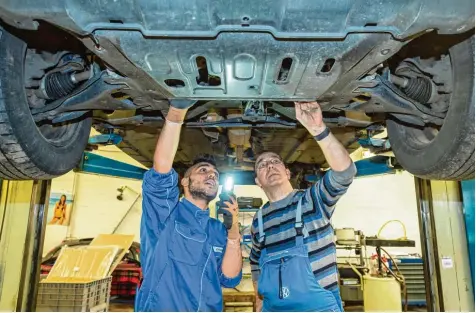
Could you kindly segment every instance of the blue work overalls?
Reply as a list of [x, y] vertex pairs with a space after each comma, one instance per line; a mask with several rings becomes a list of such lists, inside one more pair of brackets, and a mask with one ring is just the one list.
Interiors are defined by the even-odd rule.
[[141, 225], [141, 260], [144, 279], [136, 296], [135, 311], [188, 311], [222, 311], [223, 307], [222, 291], [221, 287], [232, 288], [239, 284], [242, 276], [242, 271], [235, 277], [226, 277], [221, 269], [227, 244], [227, 231], [222, 222], [209, 217], [209, 210], [202, 210], [186, 199], [179, 200], [178, 179], [177, 173], [173, 170], [166, 174], [158, 173], [151, 169], [144, 175], [143, 186], [143, 199]]
[[[263, 312], [278, 311], [303, 311], [326, 312], [341, 312], [342, 310], [331, 291], [326, 290], [320, 286], [312, 271], [311, 265], [308, 256], [308, 251], [303, 239], [308, 234], [302, 221], [302, 209], [301, 205], [302, 199], [300, 199], [297, 207], [295, 223], [295, 228], [297, 233], [295, 241], [295, 247], [281, 251], [272, 253], [268, 253], [266, 248], [262, 248], [259, 263], [261, 273], [258, 282], [258, 292], [264, 297], [263, 302]], [[265, 238], [262, 213], [261, 209], [258, 213], [259, 243], [263, 246]]]

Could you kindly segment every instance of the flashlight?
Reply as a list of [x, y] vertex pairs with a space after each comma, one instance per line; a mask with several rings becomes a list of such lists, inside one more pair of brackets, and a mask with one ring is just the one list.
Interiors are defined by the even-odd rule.
[[217, 215], [223, 214], [223, 223], [227, 229], [231, 229], [233, 222], [233, 218], [232, 213], [225, 209], [223, 209], [227, 206], [223, 202], [227, 201], [231, 203], [231, 197], [236, 198], [233, 193], [234, 185], [233, 177], [229, 176], [225, 178], [225, 182], [223, 186], [222, 191], [219, 196], [220, 200], [216, 202], [217, 210]]
[[234, 188], [234, 182], [233, 177], [229, 176], [227, 176], [225, 181], [224, 188], [225, 191], [228, 192], [232, 193]]

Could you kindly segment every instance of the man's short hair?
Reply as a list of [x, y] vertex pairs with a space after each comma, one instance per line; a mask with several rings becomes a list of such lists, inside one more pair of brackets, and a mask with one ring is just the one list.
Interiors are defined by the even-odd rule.
[[216, 161], [213, 155], [207, 154], [199, 154], [193, 159], [192, 164], [186, 171], [184, 175], [184, 177], [189, 177], [193, 168], [195, 168], [196, 165], [202, 163], [207, 163], [211, 165], [216, 168]]
[[218, 167], [216, 165], [216, 161], [213, 155], [207, 154], [198, 154], [194, 159], [192, 163], [192, 167], [193, 166], [199, 163], [208, 163], [214, 166], [214, 167]]

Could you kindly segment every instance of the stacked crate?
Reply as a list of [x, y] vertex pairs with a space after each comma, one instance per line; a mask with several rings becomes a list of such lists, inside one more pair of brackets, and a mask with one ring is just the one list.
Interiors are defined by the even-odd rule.
[[94, 281], [82, 283], [67, 283], [45, 282], [39, 284], [36, 310], [39, 312], [107, 312], [109, 307], [110, 293], [112, 277], [108, 277]]
[[63, 246], [53, 266], [46, 277], [42, 277], [38, 287], [36, 306], [36, 312], [108, 312], [109, 306], [112, 278], [113, 271], [122, 260], [134, 239], [134, 235], [102, 234], [93, 239], [89, 245], [77, 247]]

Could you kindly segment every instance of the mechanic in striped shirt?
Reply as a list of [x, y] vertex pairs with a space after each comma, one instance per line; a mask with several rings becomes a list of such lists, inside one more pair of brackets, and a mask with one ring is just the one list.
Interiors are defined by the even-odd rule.
[[343, 311], [341, 299], [339, 292], [334, 233], [330, 220], [337, 200], [346, 192], [356, 173], [356, 168], [345, 148], [330, 132], [328, 127], [324, 124], [320, 107], [316, 101], [306, 103], [295, 103], [297, 118], [316, 139], [331, 169], [327, 171], [321, 180], [306, 190], [294, 190], [290, 182], [290, 173], [277, 153], [266, 152], [259, 155], [255, 164], [256, 182], [265, 192], [269, 201], [254, 217], [251, 230], [252, 246], [250, 261], [258, 311], [319, 311], [334, 312]]

